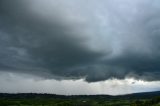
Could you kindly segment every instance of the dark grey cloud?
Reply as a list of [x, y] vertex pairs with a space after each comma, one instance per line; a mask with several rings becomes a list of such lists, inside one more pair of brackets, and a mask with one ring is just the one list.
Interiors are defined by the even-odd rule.
[[68, 24], [66, 27], [65, 23], [58, 22], [57, 23], [58, 19], [53, 19], [53, 22], [48, 21], [34, 15], [31, 11], [27, 10], [24, 3], [19, 1], [5, 1], [1, 0], [1, 23], [2, 21], [1, 28], [1, 63], [1, 69], [11, 70], [18, 71], [18, 70], [30, 73], [36, 73], [36, 74], [40, 71], [46, 71], [55, 75], [64, 77], [66, 76], [71, 77], [73, 76], [69, 74], [73, 74], [71, 69], [75, 67], [79, 67], [85, 64], [90, 64], [99, 59], [102, 55], [102, 53], [95, 52], [86, 47], [83, 43], [83, 39], [79, 38], [79, 39], [75, 36], [72, 30]]
[[160, 11], [159, 5], [157, 5], [158, 1], [156, 0], [154, 2], [142, 0], [128, 1], [123, 0], [117, 1], [87, 1], [80, 1], [74, 2], [71, 0], [68, 2], [62, 1], [48, 0], [45, 2], [41, 0], [39, 1], [9, 0], [1, 0], [0, 3], [0, 71], [6, 71], [19, 72], [33, 74], [41, 76], [45, 78], [64, 79], [75, 79], [84, 78], [89, 82], [105, 80], [111, 78], [123, 79], [127, 77], [133, 77], [137, 79], [150, 80], [159, 80], [160, 70], [160, 42], [159, 44], [160, 36], [160, 15], [158, 14]]

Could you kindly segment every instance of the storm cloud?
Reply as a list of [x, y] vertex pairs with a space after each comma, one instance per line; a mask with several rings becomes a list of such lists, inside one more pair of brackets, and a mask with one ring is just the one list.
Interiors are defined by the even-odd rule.
[[40, 76], [44, 78], [63, 80], [64, 79], [79, 79], [83, 78], [89, 82], [100, 81], [112, 78], [123, 79], [130, 77], [132, 78], [150, 81], [156, 80], [160, 80], [160, 42], [159, 44], [160, 36], [160, 1], [156, 0], [152, 1], [148, 0], [136, 0], [132, 1], [126, 0], [101, 0], [103, 1], [90, 0], [86, 1], [82, 0], [75, 1], [71, 0], [66, 1], [60, 0], [59, 1], [53, 0], [13, 0], [15, 1], [7, 0], [1, 0], [0, 3], [0, 71], [7, 71], [22, 73], [32, 74]]

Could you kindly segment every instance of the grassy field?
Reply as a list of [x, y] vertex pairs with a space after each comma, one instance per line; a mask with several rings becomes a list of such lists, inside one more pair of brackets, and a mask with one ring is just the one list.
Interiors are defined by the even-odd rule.
[[153, 98], [147, 97], [143, 97], [143, 96], [139, 98], [138, 96], [137, 98], [134, 96], [128, 95], [128, 97], [126, 96], [109, 96], [101, 95], [83, 96], [64, 96], [45, 94], [0, 94], [0, 106], [160, 106], [160, 96], [152, 97]]

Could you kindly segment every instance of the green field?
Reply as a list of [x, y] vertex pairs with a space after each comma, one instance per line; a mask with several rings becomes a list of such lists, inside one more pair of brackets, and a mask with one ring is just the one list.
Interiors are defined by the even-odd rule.
[[2, 94], [0, 96], [0, 106], [160, 106], [160, 96], [152, 97], [153, 98], [146, 97], [146, 98], [142, 96], [142, 97], [138, 98], [140, 97], [135, 98], [137, 97], [129, 95], [128, 96], [109, 96], [101, 95], [83, 96], [65, 96], [42, 94]]

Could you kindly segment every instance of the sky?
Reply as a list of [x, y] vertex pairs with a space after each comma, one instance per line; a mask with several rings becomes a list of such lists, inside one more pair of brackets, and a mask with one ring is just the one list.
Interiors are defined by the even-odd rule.
[[23, 92], [50, 93], [67, 95], [90, 94], [107, 94], [114, 95], [138, 92], [156, 91], [160, 89], [160, 21], [160, 1], [158, 0], [111, 0], [66, 0], [19, 0], [1, 0], [0, 3], [0, 92], [19, 93]]

